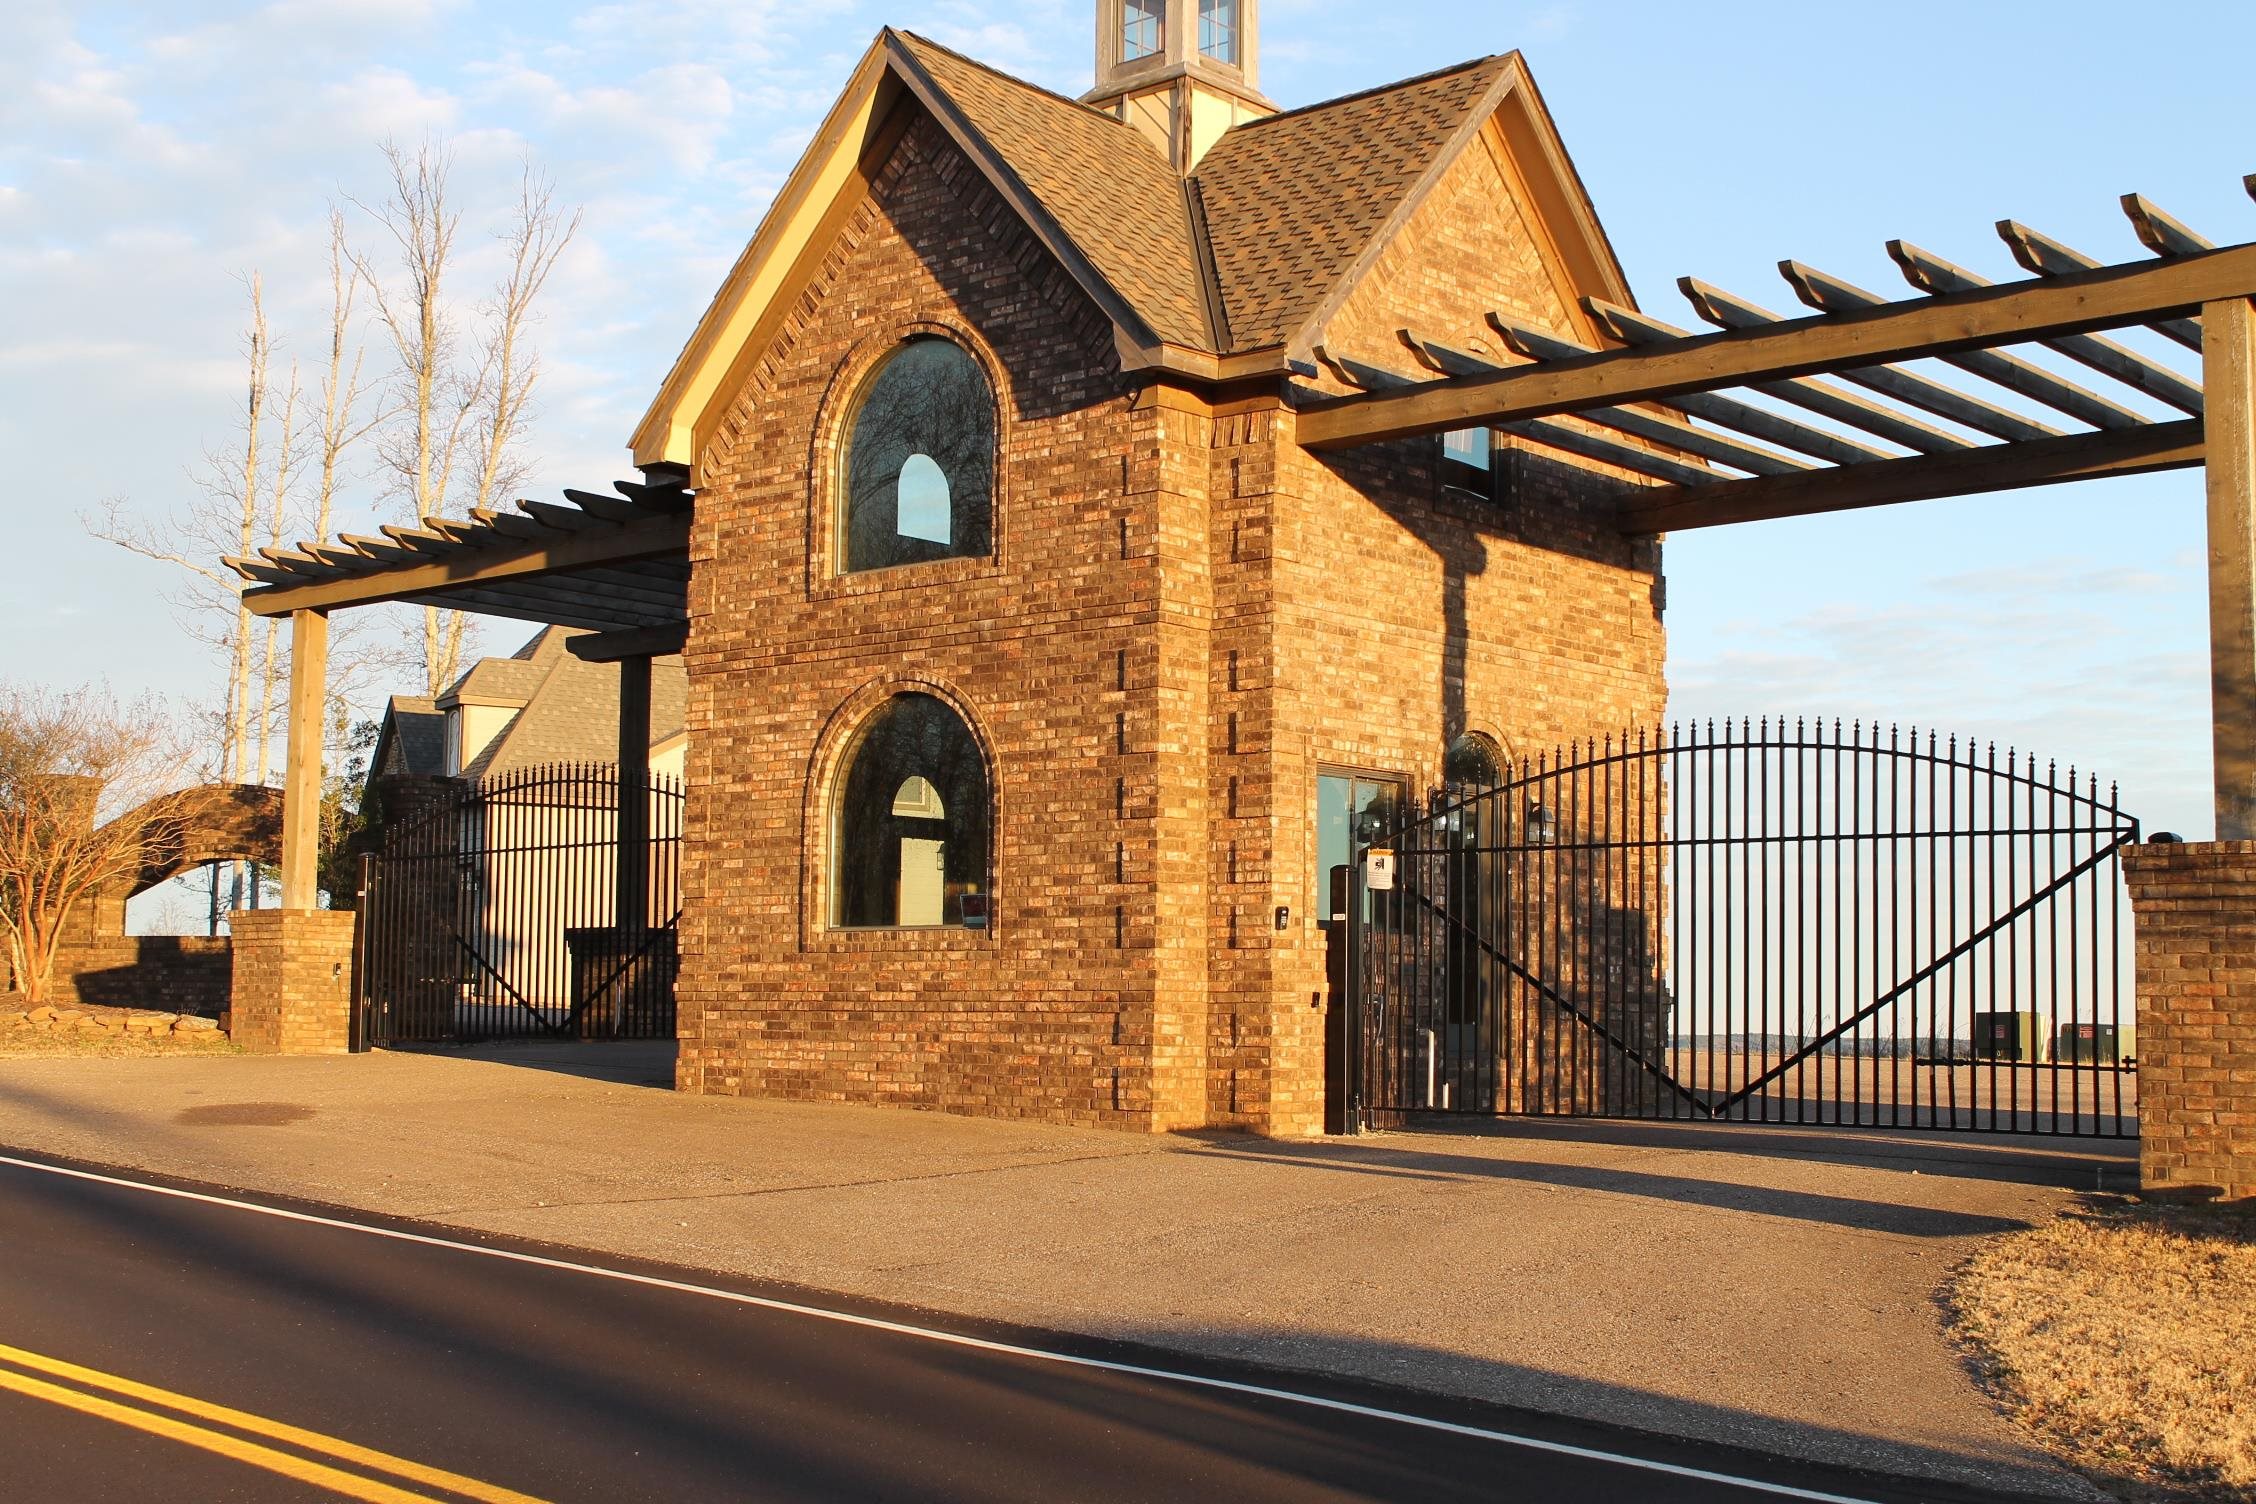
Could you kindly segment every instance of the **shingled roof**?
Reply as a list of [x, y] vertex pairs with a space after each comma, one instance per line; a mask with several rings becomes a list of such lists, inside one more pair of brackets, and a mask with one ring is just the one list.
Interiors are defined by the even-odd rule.
[[[480, 658], [438, 698], [397, 696], [390, 699], [368, 778], [446, 775], [446, 721], [447, 707], [464, 702], [502, 706], [516, 712], [457, 776], [475, 780], [503, 772], [561, 762], [609, 763], [616, 759], [620, 677], [614, 664], [585, 661], [564, 650], [567, 639], [585, 634], [572, 628], [548, 627], [509, 656]], [[651, 746], [656, 749], [682, 735], [686, 724], [686, 670], [678, 654], [652, 658]]]
[[906, 48], [1096, 268], [1160, 339], [1200, 349], [1213, 347], [1183, 181], [1137, 129], [1116, 118], [968, 59], [921, 37], [903, 33]]
[[1577, 285], [1570, 292], [1635, 306], [1519, 54], [1500, 55], [1232, 127], [1182, 176], [1143, 132], [1111, 114], [1005, 74], [919, 36], [883, 30], [670, 372], [633, 440], [637, 463], [692, 464], [726, 404], [743, 346], [765, 338], [767, 312], [798, 296], [791, 268], [814, 264], [836, 196], [865, 191], [870, 166], [892, 148], [885, 121], [921, 105], [1121, 330], [1124, 362], [1208, 379], [1281, 372], [1322, 338], [1321, 325], [1449, 166], [1492, 118], [1500, 119], [1512, 154]]

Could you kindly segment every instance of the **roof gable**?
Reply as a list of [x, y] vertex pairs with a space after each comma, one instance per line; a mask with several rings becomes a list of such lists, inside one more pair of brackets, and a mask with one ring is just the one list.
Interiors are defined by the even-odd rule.
[[1585, 294], [1631, 304], [1633, 298], [1519, 53], [1509, 53], [1235, 127], [1207, 154], [1198, 171], [1231, 351], [1281, 345], [1292, 358], [1304, 357], [1323, 336], [1323, 327], [1424, 206], [1431, 191], [1484, 134], [1504, 157], [1509, 181], [1568, 303]]
[[636, 464], [694, 465], [760, 351], [767, 347], [918, 110], [928, 112], [1116, 328], [1124, 368], [1169, 368], [1197, 378], [1280, 373], [1321, 339], [1321, 328], [1405, 225], [1434, 183], [1485, 129], [1502, 141], [1570, 302], [1585, 294], [1635, 306], [1609, 245], [1517, 52], [1233, 127], [1206, 153], [1193, 177], [1181, 178], [1139, 130], [1112, 116], [991, 69], [921, 38], [889, 29], [880, 33], [682, 351], [632, 439]]

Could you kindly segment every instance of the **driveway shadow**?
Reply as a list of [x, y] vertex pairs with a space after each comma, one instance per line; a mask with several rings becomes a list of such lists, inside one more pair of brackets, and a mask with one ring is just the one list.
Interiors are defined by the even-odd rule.
[[670, 1040], [574, 1041], [532, 1040], [463, 1045], [403, 1045], [386, 1047], [399, 1053], [430, 1055], [495, 1064], [617, 1084], [673, 1090], [677, 1042]]
[[[1300, 1167], [1315, 1171], [1434, 1182], [1505, 1181], [1644, 1198], [1684, 1205], [1792, 1219], [1833, 1226], [1937, 1238], [1978, 1236], [2026, 1228], [2027, 1219], [1908, 1204], [1904, 1202], [1756, 1185], [1729, 1179], [1666, 1173], [1608, 1164], [1562, 1162], [1463, 1152], [1458, 1135], [1409, 1132], [1388, 1135], [1384, 1141], [1333, 1140], [1296, 1143], [1203, 1133], [1186, 1134], [1185, 1152]], [[1733, 1174], [1729, 1160], [1715, 1161], [1716, 1177]]]

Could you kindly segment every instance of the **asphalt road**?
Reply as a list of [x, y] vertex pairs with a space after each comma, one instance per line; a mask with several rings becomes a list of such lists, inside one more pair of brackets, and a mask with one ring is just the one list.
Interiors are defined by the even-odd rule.
[[437, 1229], [172, 1182], [89, 1178], [37, 1156], [1, 1151], [0, 1174], [0, 1496], [53, 1501], [408, 1499], [611, 1501], [784, 1500], [1522, 1500], [1975, 1499], [1983, 1497], [1395, 1390], [1215, 1364], [1140, 1349], [955, 1323], [794, 1290], [496, 1240], [470, 1244]]

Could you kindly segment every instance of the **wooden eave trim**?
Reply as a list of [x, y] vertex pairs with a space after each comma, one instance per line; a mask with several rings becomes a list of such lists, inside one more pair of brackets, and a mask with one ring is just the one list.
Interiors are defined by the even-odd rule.
[[2161, 261], [2105, 267], [2089, 273], [2024, 281], [1686, 338], [1678, 343], [1609, 350], [1578, 359], [1539, 362], [1494, 375], [1446, 379], [1409, 388], [1326, 399], [1303, 407], [1298, 424], [1302, 445], [1316, 449], [1373, 442], [1496, 422], [1883, 364], [2193, 314], [2208, 300], [2256, 295], [2256, 245], [2241, 245]]
[[529, 581], [550, 574], [687, 554], [691, 519], [684, 513], [623, 527], [604, 526], [467, 552], [443, 560], [360, 571], [296, 585], [269, 585], [245, 591], [241, 600], [255, 614], [269, 618], [302, 609], [327, 610], [436, 594], [501, 581]]
[[701, 414], [726, 366], [708, 380], [718, 350], [730, 346], [730, 330], [746, 329], [760, 319], [774, 290], [761, 294], [760, 281], [780, 259], [786, 270], [797, 262], [803, 239], [813, 228], [807, 217], [810, 203], [828, 183], [831, 191], [822, 197], [826, 212], [840, 182], [861, 160], [870, 129], [887, 115], [897, 96], [887, 85], [894, 75], [886, 32], [873, 42], [699, 322], [634, 433], [631, 446], [638, 467], [661, 463], [694, 464], [694, 418], [685, 423], [681, 415], [693, 406]]
[[2056, 436], [1844, 467], [1825, 467], [1786, 475], [1735, 479], [1694, 488], [1668, 487], [1641, 491], [1624, 500], [1616, 525], [1626, 533], [1646, 534], [1832, 512], [2201, 465], [2206, 461], [2202, 420], [2186, 419], [2131, 428]]
[[897, 99], [872, 131], [860, 156], [820, 220], [801, 245], [795, 260], [764, 301], [764, 306], [692, 424], [692, 454], [701, 456], [807, 287], [812, 283], [846, 226], [860, 208], [874, 178], [914, 119], [905, 97]]
[[[1538, 201], [1533, 206], [1554, 239], [1560, 239], [1561, 218], [1576, 231], [1571, 241], [1561, 240], [1560, 249], [1572, 266], [1572, 247], [1579, 246], [1589, 262], [1573, 280], [1597, 284], [1582, 289], [1634, 310], [1637, 306], [1622, 267], [1554, 119], [1524, 59], [1515, 52], [1511, 60], [1514, 85], [1506, 102], [1524, 140], [1515, 140], [1509, 123], [1499, 122], [1506, 148], [1517, 158], [1523, 150], [1543, 165], [1541, 174], [1528, 174], [1526, 162], [1517, 163]], [[1555, 202], [1542, 202], [1546, 186], [1556, 194]]]

